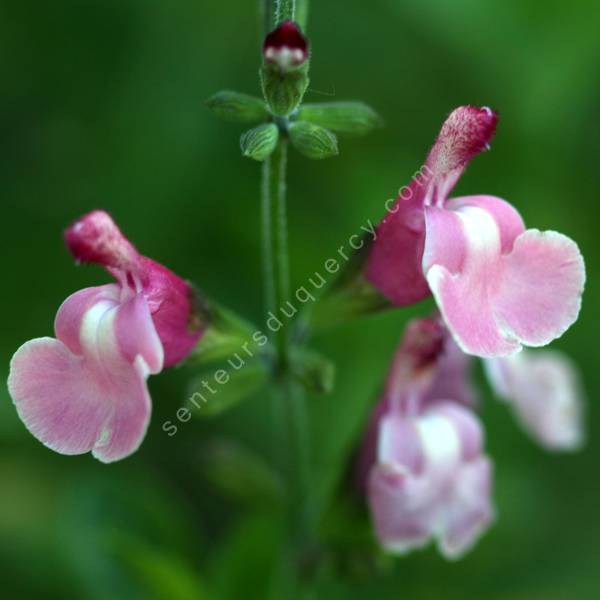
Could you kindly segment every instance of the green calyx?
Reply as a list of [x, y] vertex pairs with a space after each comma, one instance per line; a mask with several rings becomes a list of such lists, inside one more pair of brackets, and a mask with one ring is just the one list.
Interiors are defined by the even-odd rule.
[[381, 125], [382, 121], [378, 114], [368, 105], [359, 101], [346, 101], [344, 102], [318, 103], [305, 104], [299, 109], [298, 119], [318, 125], [338, 134], [342, 134], [358, 136], [367, 134]]
[[263, 161], [275, 150], [279, 137], [279, 127], [274, 123], [266, 123], [246, 132], [241, 136], [240, 143], [241, 150], [243, 155], [254, 160]]
[[308, 158], [317, 160], [331, 157], [338, 154], [338, 145], [336, 136], [330, 131], [324, 128], [305, 121], [295, 121], [290, 124], [288, 128], [288, 133], [292, 144], [296, 150]]
[[278, 116], [288, 116], [299, 106], [309, 85], [308, 71], [310, 62], [308, 60], [296, 67], [283, 70], [277, 65], [265, 62], [260, 69], [260, 76], [263, 94], [272, 114]]

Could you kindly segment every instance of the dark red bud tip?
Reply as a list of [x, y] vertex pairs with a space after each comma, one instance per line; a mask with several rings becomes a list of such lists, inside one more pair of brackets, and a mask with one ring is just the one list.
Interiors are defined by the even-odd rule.
[[288, 20], [284, 22], [266, 36], [263, 45], [263, 55], [266, 62], [277, 64], [282, 68], [288, 68], [294, 66], [298, 66], [306, 61], [308, 57], [308, 40], [302, 33], [299, 27], [293, 22]]
[[85, 215], [67, 228], [64, 234], [65, 242], [69, 250], [78, 262], [98, 263], [106, 267], [111, 267], [121, 269], [132, 269], [138, 262], [139, 256], [135, 248], [125, 237], [107, 212], [100, 210], [95, 210]]

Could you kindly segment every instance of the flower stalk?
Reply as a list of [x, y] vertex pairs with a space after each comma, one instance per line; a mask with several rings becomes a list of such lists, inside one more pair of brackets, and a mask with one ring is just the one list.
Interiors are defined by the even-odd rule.
[[[289, 264], [287, 232], [286, 185], [287, 148], [287, 140], [284, 138], [279, 141], [273, 154], [264, 161], [262, 173], [262, 215], [263, 237], [263, 264], [267, 313], [275, 313], [289, 297]], [[288, 362], [288, 323], [283, 322], [281, 328], [273, 334], [276, 352], [275, 365], [275, 372], [281, 374], [285, 372]]]
[[[276, 450], [287, 485], [287, 513], [292, 566], [298, 573], [305, 549], [309, 543], [311, 524], [309, 494], [310, 487], [309, 442], [305, 393], [294, 379], [290, 363], [290, 349], [289, 323], [284, 321], [280, 329], [272, 334], [276, 354], [273, 363], [274, 391], [273, 395], [274, 403], [275, 436]], [[288, 141], [283, 136], [272, 155], [263, 162], [262, 177], [263, 259], [267, 313], [275, 314], [290, 297], [289, 263], [286, 204], [286, 176]]]

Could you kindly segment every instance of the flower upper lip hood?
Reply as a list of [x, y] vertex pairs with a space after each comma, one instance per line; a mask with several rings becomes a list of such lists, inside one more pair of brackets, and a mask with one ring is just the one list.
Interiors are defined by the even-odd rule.
[[65, 234], [66, 243], [78, 261], [100, 263], [115, 277], [118, 283], [83, 289], [69, 296], [59, 308], [54, 325], [56, 338], [44, 337], [28, 341], [19, 348], [11, 361], [8, 388], [19, 415], [30, 432], [51, 449], [64, 454], [90, 453], [103, 462], [117, 461], [133, 453], [143, 440], [150, 419], [151, 402], [146, 383], [147, 377], [185, 358], [203, 334], [203, 323], [195, 321], [191, 287], [165, 267], [141, 255], [123, 235], [110, 216], [102, 211], [93, 211], [69, 227]]
[[142, 292], [147, 300], [154, 324], [163, 345], [165, 357], [165, 368], [176, 364], [185, 358], [198, 342], [203, 332], [202, 320], [196, 311], [196, 303], [194, 289], [187, 282], [162, 265], [140, 254], [130, 241], [125, 237], [107, 212], [96, 210], [85, 215], [66, 229], [64, 236], [66, 245], [78, 262], [89, 263], [97, 263], [103, 266], [119, 281], [125, 295], [135, 292]]
[[455, 109], [448, 117], [422, 168], [400, 195], [381, 223], [367, 259], [365, 275], [368, 281], [395, 305], [411, 304], [433, 293], [443, 318], [457, 343], [464, 352], [486, 358], [511, 355], [525, 346], [543, 346], [563, 334], [578, 317], [585, 278], [583, 259], [575, 242], [563, 235], [552, 231], [527, 230], [520, 215], [510, 204], [495, 196], [479, 195], [448, 199], [449, 194], [468, 163], [476, 154], [488, 148], [495, 131], [498, 117], [491, 109], [466, 106]]

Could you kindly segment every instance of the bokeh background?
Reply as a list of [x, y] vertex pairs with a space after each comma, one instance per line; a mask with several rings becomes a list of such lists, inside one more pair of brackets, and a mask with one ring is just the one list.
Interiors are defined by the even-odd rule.
[[[557, 229], [578, 240], [587, 262], [588, 282], [580, 321], [556, 344], [580, 364], [589, 401], [587, 447], [576, 455], [552, 455], [539, 449], [519, 430], [505, 406], [493, 399], [480, 380], [488, 448], [496, 463], [497, 523], [463, 561], [447, 564], [433, 548], [393, 561], [375, 552], [364, 511], [344, 494], [344, 473], [406, 320], [428, 309], [428, 305], [378, 316], [319, 337], [316, 346], [338, 364], [337, 388], [330, 396], [310, 398], [314, 484], [324, 516], [320, 526], [331, 550], [318, 583], [318, 598], [472, 598], [546, 600], [596, 597], [600, 586], [600, 486], [598, 478], [600, 443], [598, 344], [600, 238], [598, 234], [600, 175], [600, 7], [596, 1], [520, 0], [342, 0], [312, 3], [309, 29], [313, 52], [309, 101], [361, 98], [384, 116], [386, 127], [363, 139], [342, 141], [340, 157], [317, 163], [292, 155], [289, 175], [290, 230], [294, 283], [301, 284], [366, 220], [381, 217], [384, 203], [418, 168], [444, 117], [455, 106], [466, 103], [494, 106], [502, 116], [493, 151], [478, 158], [458, 185], [458, 193], [492, 193], [513, 201], [532, 227]], [[259, 165], [239, 156], [240, 126], [218, 122], [203, 106], [203, 100], [222, 88], [258, 94], [259, 26], [255, 2], [189, 0], [167, 3], [151, 0], [2, 0], [0, 7], [0, 156], [1, 248], [0, 375], [4, 380], [12, 353], [25, 339], [50, 334], [56, 309], [69, 292], [108, 280], [98, 267], [75, 267], [62, 244], [61, 231], [71, 220], [95, 207], [108, 209], [142, 251], [198, 283], [210, 294], [259, 323], [261, 316]], [[5, 598], [286, 598], [286, 579], [281, 563], [281, 522], [264, 495], [273, 437], [270, 404], [263, 391], [219, 419], [190, 421], [171, 439], [160, 428], [184, 400], [193, 368], [179, 368], [150, 380], [155, 414], [145, 442], [137, 455], [108, 467], [89, 457], [61, 457], [36, 442], [19, 422], [5, 387], [0, 387], [0, 568]]]

